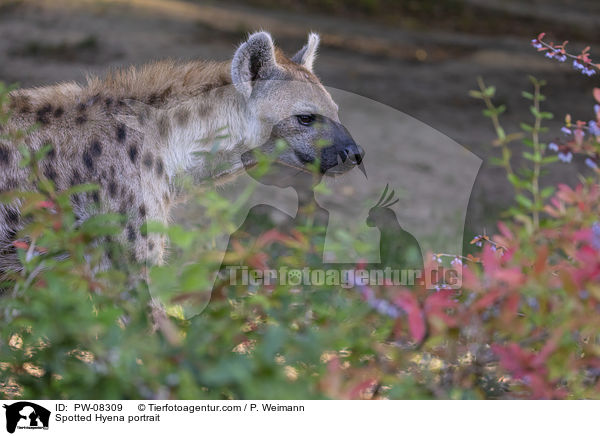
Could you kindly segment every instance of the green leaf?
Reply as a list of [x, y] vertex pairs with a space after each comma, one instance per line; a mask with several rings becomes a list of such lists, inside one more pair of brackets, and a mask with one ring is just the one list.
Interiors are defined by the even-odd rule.
[[515, 196], [515, 200], [522, 206], [528, 209], [531, 209], [533, 205], [532, 201], [528, 198], [522, 195], [522, 194], [518, 194]]
[[523, 188], [526, 183], [526, 182], [522, 180], [515, 174], [509, 173], [511, 174], [507, 174], [507, 178], [515, 187], [519, 188]]
[[550, 197], [555, 191], [555, 188], [551, 186], [549, 186], [542, 189], [540, 194], [543, 199]]
[[533, 100], [534, 97], [532, 93], [526, 91], [522, 91], [522, 96], [527, 99], [532, 100]]
[[180, 226], [172, 226], [168, 228], [168, 234], [171, 241], [176, 245], [184, 249], [189, 247], [192, 243], [194, 239], [194, 233], [190, 231], [185, 230]]
[[556, 155], [551, 155], [543, 158], [541, 162], [542, 164], [546, 164], [553, 163], [558, 161], [558, 156]]
[[528, 138], [524, 138], [522, 141], [524, 145], [528, 146], [529, 147], [534, 148], [535, 146], [532, 140]]
[[480, 99], [484, 98], [483, 97], [483, 94], [479, 91], [475, 90], [469, 90], [468, 94], [473, 98]]
[[495, 94], [496, 89], [495, 86], [490, 86], [483, 90], [483, 95], [490, 98], [494, 96]]
[[496, 131], [498, 137], [501, 141], [505, 139], [506, 137], [506, 135], [504, 129], [500, 126], [498, 126], [497, 131], [497, 133]]
[[534, 127], [526, 123], [521, 122], [520, 125], [521, 129], [525, 131], [526, 132], [532, 132]]

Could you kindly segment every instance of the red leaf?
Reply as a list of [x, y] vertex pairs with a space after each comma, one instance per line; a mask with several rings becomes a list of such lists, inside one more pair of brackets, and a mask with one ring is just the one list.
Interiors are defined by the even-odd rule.
[[29, 249], [29, 244], [23, 241], [14, 241], [13, 244], [16, 248], [19, 248], [25, 250]]
[[46, 208], [50, 209], [54, 207], [55, 206], [53, 202], [49, 200], [43, 200], [45, 201], [41, 201], [36, 205], [41, 208]]
[[425, 320], [417, 298], [408, 291], [401, 291], [394, 301], [395, 303], [406, 312], [408, 320], [410, 333], [414, 341], [419, 343], [424, 339], [426, 332]]

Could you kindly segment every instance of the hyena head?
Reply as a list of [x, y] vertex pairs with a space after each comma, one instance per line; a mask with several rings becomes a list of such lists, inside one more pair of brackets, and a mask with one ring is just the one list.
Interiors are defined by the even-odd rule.
[[[231, 75], [234, 88], [245, 98], [251, 141], [247, 146], [267, 154], [277, 153], [277, 163], [298, 172], [316, 169], [322, 174], [332, 175], [342, 173], [361, 163], [363, 152], [339, 120], [337, 105], [313, 72], [313, 65], [319, 43], [318, 34], [310, 34], [306, 45], [290, 59], [274, 46], [271, 36], [265, 32], [253, 33], [237, 50], [232, 60]], [[242, 162], [247, 168], [256, 162], [254, 150], [242, 154]]]

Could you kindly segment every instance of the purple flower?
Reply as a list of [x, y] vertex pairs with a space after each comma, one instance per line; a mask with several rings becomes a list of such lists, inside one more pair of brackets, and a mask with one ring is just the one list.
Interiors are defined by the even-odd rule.
[[590, 122], [589, 120], [588, 126], [590, 133], [595, 136], [599, 136], [600, 134], [600, 129], [598, 126], [596, 121], [591, 120]]
[[548, 149], [553, 151], [558, 152], [559, 148], [557, 144], [553, 142], [552, 142], [548, 145]]
[[548, 50], [545, 54], [545, 57], [550, 58], [554, 58], [555, 54], [555, 52], [549, 51]]
[[597, 113], [597, 116], [600, 111], [600, 106], [599, 104], [595, 104], [594, 107], [594, 111], [596, 115]]
[[592, 245], [596, 250], [600, 251], [600, 222], [596, 221], [592, 226], [592, 242], [591, 240]]
[[536, 39], [532, 39], [534, 40], [531, 40], [532, 46], [538, 49], [542, 48], [542, 44]]
[[527, 297], [526, 300], [527, 304], [533, 309], [536, 310], [539, 308], [539, 304], [537, 298], [533, 297]]
[[573, 63], [573, 68], [577, 70], [583, 70], [585, 68], [583, 64], [581, 64], [578, 60], [574, 60]]
[[572, 134], [572, 132], [569, 128], [565, 127], [562, 127], [561, 130], [563, 133], [568, 134]]
[[571, 152], [562, 152], [558, 153], [558, 159], [562, 161], [563, 162], [568, 163], [572, 161], [572, 158], [573, 156]]
[[456, 265], [462, 265], [462, 261], [459, 257], [455, 257], [451, 262], [451, 265], [455, 266]]
[[597, 169], [598, 167], [597, 163], [592, 159], [588, 157], [585, 161], [585, 164], [589, 167], [593, 169]]
[[589, 67], [591, 68], [584, 68], [582, 69], [582, 73], [586, 75], [591, 77], [592, 76], [596, 74], [596, 72], [593, 68]]
[[567, 56], [564, 54], [556, 54], [555, 59], [560, 62], [565, 62], [567, 60]]

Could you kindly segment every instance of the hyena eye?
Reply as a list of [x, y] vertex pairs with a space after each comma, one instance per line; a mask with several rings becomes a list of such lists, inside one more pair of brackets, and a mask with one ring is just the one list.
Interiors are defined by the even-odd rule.
[[310, 125], [315, 121], [316, 117], [317, 116], [310, 114], [312, 115], [297, 115], [297, 120], [298, 118], [299, 123], [305, 126], [309, 126]]

